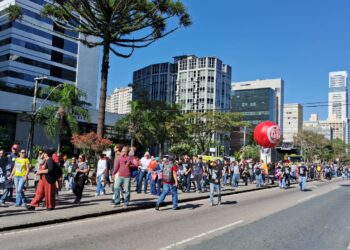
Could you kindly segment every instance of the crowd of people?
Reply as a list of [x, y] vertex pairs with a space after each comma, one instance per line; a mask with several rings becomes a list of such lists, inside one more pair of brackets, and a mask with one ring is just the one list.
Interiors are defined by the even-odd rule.
[[[288, 189], [293, 181], [298, 182], [301, 191], [306, 191], [306, 180], [330, 180], [334, 176], [340, 176], [344, 179], [350, 179], [350, 168], [332, 162], [328, 163], [308, 164], [303, 162], [297, 163], [286, 161], [280, 161], [276, 163], [255, 162], [250, 159], [239, 161], [231, 160], [227, 158], [203, 161], [202, 157], [185, 155], [179, 158], [168, 156], [163, 158], [151, 156], [149, 152], [145, 153], [143, 157], [139, 158], [135, 155], [136, 149], [121, 145], [115, 145], [113, 155], [100, 154], [92, 179], [90, 167], [84, 154], [68, 159], [67, 155], [60, 155], [50, 149], [39, 151], [35, 166], [31, 166], [29, 160], [26, 156], [26, 151], [15, 144], [9, 154], [0, 148], [0, 186], [3, 190], [0, 199], [0, 206], [6, 206], [6, 201], [15, 194], [15, 206], [22, 206], [29, 210], [33, 210], [44, 202], [48, 210], [53, 210], [56, 205], [56, 196], [63, 187], [68, 191], [74, 193], [75, 197], [74, 203], [79, 204], [83, 196], [84, 187], [88, 181], [92, 182], [94, 177], [96, 182], [96, 196], [107, 194], [107, 189], [113, 193], [112, 205], [128, 207], [131, 199], [131, 187], [135, 186], [136, 193], [149, 193], [160, 197], [154, 206], [158, 211], [168, 193], [172, 195], [173, 209], [178, 209], [178, 189], [185, 193], [194, 192], [210, 192], [210, 205], [214, 206], [214, 193], [217, 193], [217, 205], [221, 205], [221, 189], [228, 187], [237, 188], [241, 185], [254, 185], [260, 187], [278, 182], [280, 189]], [[31, 170], [35, 175], [35, 195], [29, 202], [25, 194], [28, 183], [28, 176]]]

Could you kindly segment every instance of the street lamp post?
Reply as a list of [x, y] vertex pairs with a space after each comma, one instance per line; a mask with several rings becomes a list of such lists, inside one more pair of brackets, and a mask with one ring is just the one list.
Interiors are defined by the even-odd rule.
[[35, 80], [34, 93], [32, 105], [32, 112], [30, 118], [30, 123], [31, 121], [29, 134], [28, 138], [27, 149], [29, 159], [32, 159], [33, 155], [33, 146], [34, 134], [34, 130], [36, 114], [36, 103], [38, 88], [39, 81], [41, 82], [45, 79], [47, 79], [47, 77], [43, 76], [41, 77], [37, 77], [33, 79]]

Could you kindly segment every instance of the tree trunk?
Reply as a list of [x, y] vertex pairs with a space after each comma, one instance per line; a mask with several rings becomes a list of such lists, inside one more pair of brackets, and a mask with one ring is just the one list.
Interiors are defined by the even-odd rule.
[[159, 149], [159, 153], [158, 155], [162, 160], [163, 154], [163, 143], [159, 143], [158, 145]]
[[97, 135], [103, 138], [104, 134], [105, 115], [106, 101], [107, 84], [109, 65], [109, 46], [110, 44], [107, 39], [104, 44], [103, 49], [103, 56], [101, 74], [101, 85], [100, 90], [99, 107], [98, 116], [97, 131]]

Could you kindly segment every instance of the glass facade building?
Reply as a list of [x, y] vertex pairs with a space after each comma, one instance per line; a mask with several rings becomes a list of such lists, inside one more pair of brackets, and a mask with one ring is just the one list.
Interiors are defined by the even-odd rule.
[[264, 88], [260, 89], [240, 90], [232, 90], [232, 103], [231, 107], [233, 112], [240, 112], [243, 116], [243, 120], [248, 122], [254, 126], [263, 121], [268, 121], [266, 120], [274, 121], [276, 120], [275, 99], [275, 95], [273, 89], [269, 88]]

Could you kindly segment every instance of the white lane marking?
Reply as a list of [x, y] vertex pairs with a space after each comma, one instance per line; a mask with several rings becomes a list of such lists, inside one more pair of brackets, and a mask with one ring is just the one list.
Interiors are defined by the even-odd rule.
[[243, 220], [241, 220], [215, 229], [209, 231], [192, 237], [181, 241], [177, 242], [165, 247], [158, 249], [161, 250], [167, 250], [184, 244], [193, 240], [197, 239], [201, 237], [203, 237], [221, 230], [223, 230], [227, 228], [235, 226], [241, 223], [243, 223]]
[[349, 244], [347, 248], [347, 250], [350, 250], [350, 241]]
[[298, 200], [298, 202], [303, 202], [313, 198], [317, 196], [315, 195], [311, 195], [302, 199]]

